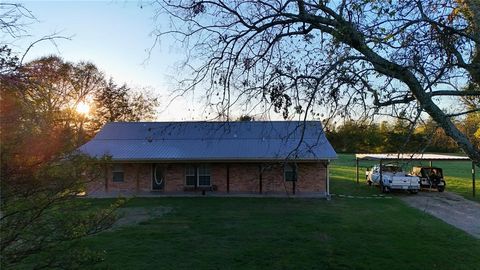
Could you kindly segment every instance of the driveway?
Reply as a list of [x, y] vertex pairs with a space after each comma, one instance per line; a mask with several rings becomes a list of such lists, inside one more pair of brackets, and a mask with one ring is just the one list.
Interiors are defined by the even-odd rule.
[[406, 196], [401, 199], [407, 203], [407, 204], [422, 211], [424, 211], [470, 234], [479, 239], [480, 239], [480, 204], [466, 199], [456, 194], [448, 192], [438, 193], [440, 192], [426, 192], [420, 192], [416, 195], [412, 196]]

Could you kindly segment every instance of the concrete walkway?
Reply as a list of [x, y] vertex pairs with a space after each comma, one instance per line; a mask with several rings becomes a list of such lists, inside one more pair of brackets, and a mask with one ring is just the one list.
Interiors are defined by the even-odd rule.
[[329, 199], [329, 196], [326, 196], [325, 192], [299, 192], [296, 194], [288, 194], [284, 192], [272, 193], [249, 193], [233, 192], [229, 193], [223, 192], [212, 192], [208, 191], [204, 193], [200, 192], [157, 192], [151, 191], [153, 192], [107, 192], [109, 193], [101, 192], [95, 192], [90, 194], [82, 197], [89, 198], [107, 198], [130, 197], [155, 198], [170, 197], [236, 197], [259, 198], [312, 198]]
[[466, 199], [456, 194], [448, 192], [430, 192], [420, 192], [416, 195], [402, 197], [402, 200], [406, 202], [409, 205], [422, 211], [424, 211], [468, 233], [479, 239], [480, 239], [480, 204]]

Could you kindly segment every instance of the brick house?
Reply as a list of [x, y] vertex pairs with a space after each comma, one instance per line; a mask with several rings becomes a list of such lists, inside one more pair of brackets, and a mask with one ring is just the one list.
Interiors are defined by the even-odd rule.
[[112, 163], [106, 166], [104, 179], [87, 185], [87, 194], [91, 196], [105, 195], [186, 194], [261, 194], [329, 196], [329, 178], [328, 167], [330, 159], [336, 159], [336, 153], [326, 138], [320, 122], [316, 121], [254, 121], [252, 122], [117, 122], [107, 124], [91, 141], [80, 147], [80, 151], [94, 157], [109, 156]]

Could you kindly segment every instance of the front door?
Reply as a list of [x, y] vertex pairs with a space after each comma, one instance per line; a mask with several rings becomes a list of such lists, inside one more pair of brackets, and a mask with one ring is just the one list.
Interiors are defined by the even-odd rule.
[[165, 185], [165, 169], [164, 165], [160, 164], [154, 164], [152, 167], [152, 190], [158, 191], [159, 190], [163, 190]]

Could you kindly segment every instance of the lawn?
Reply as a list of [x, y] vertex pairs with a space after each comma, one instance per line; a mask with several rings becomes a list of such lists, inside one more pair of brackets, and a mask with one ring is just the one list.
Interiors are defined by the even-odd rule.
[[[125, 269], [386, 269], [480, 269], [480, 241], [449, 225], [418, 210], [408, 207], [395, 195], [391, 198], [369, 199], [335, 197], [330, 201], [315, 199], [245, 198], [138, 198], [130, 200], [125, 207], [137, 207], [154, 208], [159, 206], [172, 207], [172, 211], [162, 217], [156, 218], [87, 239], [83, 244], [95, 249], [106, 251], [106, 259], [98, 268]], [[357, 186], [353, 180], [353, 170], [349, 156], [343, 156], [332, 167], [332, 192], [337, 194], [368, 195], [378, 194], [378, 190], [362, 184]], [[92, 199], [85, 201], [92, 205], [107, 204], [109, 200]]]
[[257, 198], [150, 198], [132, 200], [127, 207], [154, 207], [159, 205], [173, 207], [174, 211], [165, 216], [112, 232], [103, 233], [85, 242], [90, 247], [106, 251], [106, 261], [100, 266], [115, 269], [260, 269], [383, 269], [387, 267], [391, 269], [480, 269], [480, 241], [428, 215], [407, 207], [399, 199], [335, 199], [331, 201], [318, 200]]

